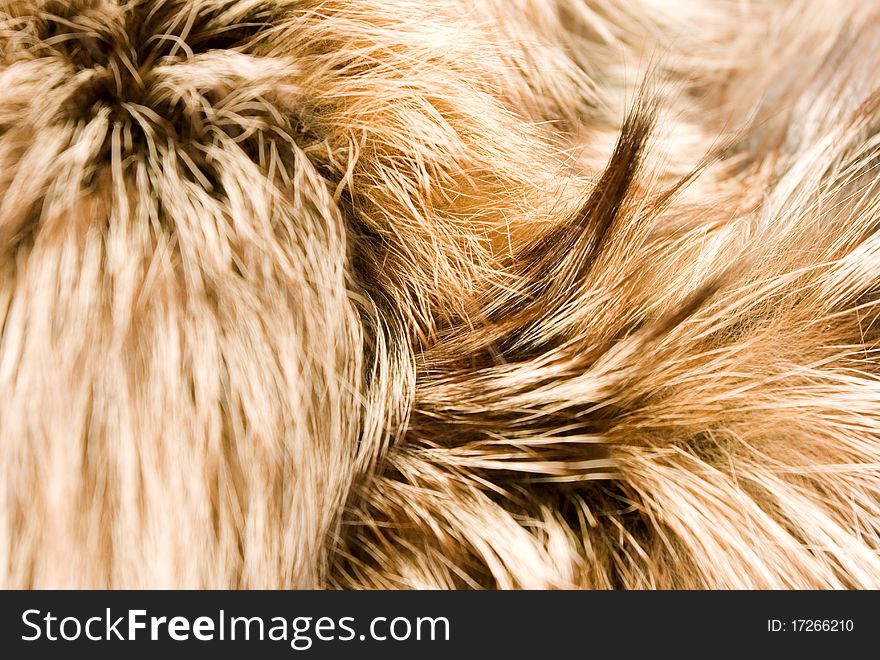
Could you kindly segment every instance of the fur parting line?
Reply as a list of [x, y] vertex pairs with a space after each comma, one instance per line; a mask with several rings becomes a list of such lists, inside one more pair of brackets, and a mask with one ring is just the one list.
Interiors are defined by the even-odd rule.
[[880, 244], [880, 11], [855, 0], [669, 0], [0, 0], [0, 585], [7, 588], [880, 588]]

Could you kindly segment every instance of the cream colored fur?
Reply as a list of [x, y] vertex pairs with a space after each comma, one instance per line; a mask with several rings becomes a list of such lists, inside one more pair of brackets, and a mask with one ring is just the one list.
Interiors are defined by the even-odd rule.
[[879, 11], [854, 1], [614, 0], [5, 0], [0, 5], [0, 579], [3, 587], [682, 588], [880, 588], [880, 185]]

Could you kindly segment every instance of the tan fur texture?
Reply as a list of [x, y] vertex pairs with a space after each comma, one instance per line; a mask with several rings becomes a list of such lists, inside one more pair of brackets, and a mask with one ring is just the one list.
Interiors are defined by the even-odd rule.
[[859, 1], [607, 0], [0, 0], [0, 584], [5, 587], [367, 588], [880, 588], [880, 94], [880, 9]]

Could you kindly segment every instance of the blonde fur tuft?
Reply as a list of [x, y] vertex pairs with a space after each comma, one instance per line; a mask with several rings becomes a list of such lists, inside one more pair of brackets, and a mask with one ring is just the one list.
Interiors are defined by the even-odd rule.
[[396, 0], [2, 0], [0, 8], [0, 580], [3, 587], [367, 588], [880, 588], [880, 188], [880, 96], [874, 80], [880, 61], [880, 12], [854, 1], [452, 0], [424, 3]]

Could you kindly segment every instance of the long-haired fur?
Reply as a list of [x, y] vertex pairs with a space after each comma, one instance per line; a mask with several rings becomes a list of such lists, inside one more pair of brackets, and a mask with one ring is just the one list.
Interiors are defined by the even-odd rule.
[[667, 588], [880, 588], [880, 87], [880, 12], [858, 1], [450, 0], [0, 0], [0, 584], [6, 587]]

